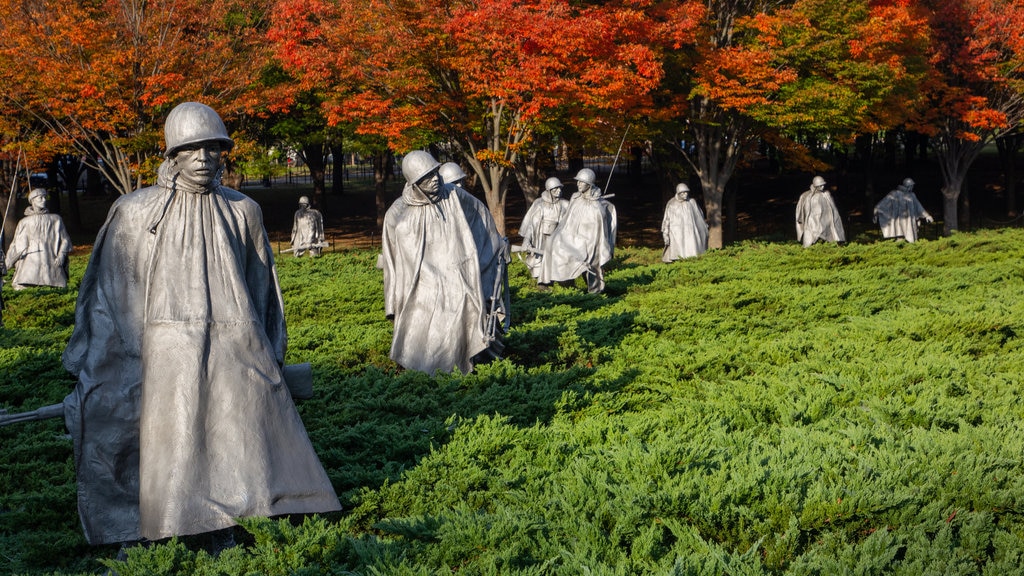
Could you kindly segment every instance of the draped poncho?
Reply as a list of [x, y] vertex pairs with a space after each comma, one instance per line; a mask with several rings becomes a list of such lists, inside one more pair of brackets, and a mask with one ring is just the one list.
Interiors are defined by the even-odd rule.
[[845, 242], [845, 234], [840, 215], [831, 194], [825, 190], [820, 191], [808, 190], [803, 193], [799, 199], [796, 211], [796, 226], [798, 238], [805, 247], [812, 246], [818, 239], [828, 242]]
[[613, 258], [617, 229], [617, 215], [614, 205], [601, 198], [601, 189], [592, 188], [585, 193], [576, 195], [570, 200], [565, 217], [553, 233], [550, 243], [549, 253], [543, 260], [540, 283], [572, 280], [586, 273], [600, 275], [600, 269]]
[[897, 189], [892, 191], [874, 207], [874, 217], [879, 224], [884, 238], [896, 238], [903, 237], [909, 242], [915, 242], [918, 238], [919, 219], [925, 218], [930, 220], [931, 216], [923, 207], [915, 194], [911, 191]]
[[540, 253], [534, 252], [530, 253], [525, 257], [524, 261], [534, 278], [539, 278], [541, 274], [541, 265], [544, 256], [550, 248], [550, 239], [558, 224], [563, 220], [569, 204], [568, 200], [563, 199], [553, 196], [550, 191], [546, 190], [541, 193], [541, 197], [534, 201], [521, 222], [520, 231], [525, 246], [530, 248], [539, 249]]
[[162, 169], [160, 184], [125, 195], [114, 204], [98, 236], [77, 299], [75, 328], [63, 357], [65, 367], [79, 378], [75, 389], [65, 400], [65, 420], [74, 440], [80, 515], [88, 542], [99, 544], [209, 532], [233, 525], [238, 517], [339, 511], [339, 501], [313, 449], [282, 376], [286, 337], [281, 295], [271, 251], [258, 205], [239, 192], [219, 186], [197, 191], [176, 190], [174, 177]]
[[30, 286], [47, 286], [65, 288], [68, 280], [67, 265], [67, 257], [72, 249], [71, 239], [59, 215], [30, 207], [26, 212], [26, 216], [19, 221], [8, 252], [6, 265], [8, 269], [16, 269], [12, 281], [12, 287], [17, 290]]
[[662, 258], [662, 262], [671, 262], [678, 259], [696, 257], [706, 252], [708, 240], [708, 228], [703, 215], [694, 198], [683, 199], [678, 194], [668, 201], [663, 218], [662, 229], [663, 238], [666, 245]]
[[386, 212], [382, 234], [385, 314], [395, 320], [390, 357], [401, 366], [428, 373], [449, 372], [456, 368], [466, 374], [473, 368], [473, 357], [487, 350], [500, 351], [501, 340], [491, 338], [492, 310], [501, 315], [500, 326], [507, 327], [509, 294], [504, 288], [507, 261], [505, 243], [485, 205], [459, 186], [444, 185], [436, 198], [430, 198], [407, 183], [402, 195]]

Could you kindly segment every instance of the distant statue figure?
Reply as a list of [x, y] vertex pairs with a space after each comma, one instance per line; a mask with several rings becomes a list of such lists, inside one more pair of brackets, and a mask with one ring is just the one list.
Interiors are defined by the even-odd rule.
[[919, 220], [923, 219], [930, 223], [934, 221], [932, 216], [924, 209], [913, 190], [915, 183], [911, 178], [906, 178], [896, 189], [888, 193], [875, 207], [873, 213], [873, 221], [879, 224], [884, 238], [903, 238], [909, 242], [915, 242], [918, 238]]
[[679, 259], [695, 257], [700, 255], [707, 251], [708, 235], [708, 228], [701, 210], [696, 201], [689, 195], [690, 189], [685, 183], [679, 183], [676, 188], [676, 195], [667, 203], [661, 228], [665, 245], [662, 261], [667, 263]]
[[845, 241], [845, 234], [840, 215], [831, 194], [825, 189], [825, 180], [820, 176], [814, 176], [811, 187], [800, 196], [796, 211], [796, 226], [798, 238], [802, 243], [804, 247], [809, 247], [819, 240], [836, 243]]
[[428, 373], [453, 371], [470, 372], [474, 364], [498, 357], [503, 348], [501, 337], [509, 325], [509, 294], [507, 286], [508, 242], [499, 234], [487, 206], [459, 186], [442, 182], [439, 172], [440, 165], [429, 153], [417, 150], [404, 155], [401, 168], [406, 181], [401, 197], [389, 208], [385, 216], [382, 235], [382, 256], [385, 314], [395, 322], [390, 357], [402, 367]]
[[523, 239], [521, 253], [527, 254], [523, 259], [533, 277], [539, 280], [541, 276], [543, 259], [550, 249], [551, 238], [558, 225], [563, 221], [568, 210], [569, 201], [562, 198], [563, 183], [556, 177], [550, 177], [545, 182], [545, 188], [538, 199], [533, 202], [524, 217], [520, 226], [519, 232]]
[[465, 189], [463, 185], [464, 182], [468, 177], [462, 169], [460, 165], [454, 162], [444, 162], [439, 169], [439, 174], [443, 184], [453, 185]]
[[305, 431], [284, 377], [286, 330], [281, 291], [260, 207], [246, 195], [221, 185], [222, 154], [234, 145], [216, 111], [202, 104], [188, 101], [172, 109], [165, 123], [166, 153], [155, 184], [120, 197], [109, 210], [80, 285], [73, 332], [63, 355], [64, 367], [78, 378], [76, 388], [63, 400], [65, 423], [73, 439], [80, 519], [90, 544], [125, 543], [204, 533], [225, 543], [238, 518], [337, 511], [341, 505]]
[[575, 176], [577, 191], [570, 200], [564, 218], [552, 234], [547, 255], [543, 259], [539, 280], [541, 284], [573, 280], [584, 275], [589, 293], [601, 293], [605, 286], [602, 267], [613, 258], [617, 228], [617, 216], [615, 207], [603, 197], [601, 189], [596, 186], [596, 176], [592, 169], [583, 168]]
[[7, 254], [6, 269], [15, 269], [11, 285], [16, 291], [33, 286], [46, 286], [66, 288], [68, 279], [68, 256], [72, 248], [71, 239], [59, 215], [49, 213], [46, 207], [47, 193], [45, 189], [35, 188], [29, 192], [30, 206], [26, 209], [24, 217], [19, 221]]
[[326, 245], [324, 239], [323, 218], [319, 211], [310, 207], [310, 199], [306, 196], [301, 196], [299, 200], [299, 209], [295, 212], [291, 237], [291, 248], [294, 256], [299, 257], [308, 252], [310, 256], [318, 258], [321, 254], [322, 248]]

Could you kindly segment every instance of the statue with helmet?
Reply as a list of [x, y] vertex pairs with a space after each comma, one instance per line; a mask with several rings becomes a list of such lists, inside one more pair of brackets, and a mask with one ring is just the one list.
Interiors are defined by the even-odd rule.
[[387, 211], [383, 224], [381, 266], [383, 272], [385, 315], [393, 320], [393, 334], [390, 358], [403, 367], [428, 373], [460, 371], [467, 374], [475, 364], [497, 358], [503, 349], [502, 336], [509, 326], [509, 295], [507, 279], [508, 241], [500, 235], [487, 206], [460, 186], [442, 181], [441, 166], [427, 151], [415, 150], [404, 155], [400, 168], [406, 181], [402, 194]]
[[819, 240], [835, 243], [845, 242], [845, 233], [840, 214], [832, 197], [826, 188], [826, 181], [820, 176], [815, 176], [812, 180], [811, 188], [801, 194], [798, 202], [796, 212], [796, 226], [798, 239], [805, 247], [809, 247]]
[[30, 205], [25, 211], [24, 216], [18, 223], [8, 251], [5, 264], [7, 269], [14, 269], [12, 288], [19, 290], [34, 286], [44, 286], [66, 288], [68, 280], [68, 256], [72, 249], [71, 239], [60, 216], [49, 212], [46, 206], [48, 192], [42, 188], [34, 188], [29, 193], [28, 198]]
[[247, 196], [221, 185], [222, 155], [234, 146], [218, 113], [204, 104], [189, 101], [172, 108], [165, 123], [166, 153], [155, 185], [122, 196], [113, 204], [95, 242], [76, 302], [74, 330], [63, 354], [63, 364], [78, 380], [63, 404], [64, 419], [73, 439], [80, 516], [87, 541], [92, 544], [131, 543], [206, 532], [227, 542], [238, 518], [337, 511], [341, 505], [304, 429], [285, 380], [286, 331], [282, 299], [272, 252], [259, 206]]
[[544, 189], [539, 197], [535, 200], [527, 211], [520, 225], [519, 232], [523, 239], [521, 248], [515, 250], [520, 252], [520, 257], [529, 269], [532, 276], [539, 280], [541, 276], [544, 255], [550, 251], [551, 238], [555, 230], [565, 217], [568, 210], [569, 200], [562, 198], [563, 183], [556, 177], [550, 177], [545, 180]]
[[915, 242], [918, 238], [919, 221], [923, 219], [930, 223], [934, 221], [933, 217], [926, 211], [913, 191], [915, 184], [914, 180], [906, 177], [901, 184], [894, 190], [890, 191], [874, 208], [873, 215], [873, 221], [879, 224], [883, 237], [887, 239], [904, 239], [908, 242]]
[[695, 199], [690, 196], [690, 190], [687, 184], [681, 183], [676, 186], [676, 193], [668, 202], [665, 210], [661, 229], [665, 246], [661, 260], [666, 263], [681, 259], [696, 257], [706, 252], [708, 241], [708, 228], [702, 212]]
[[294, 215], [290, 249], [297, 258], [307, 253], [312, 257], [319, 257], [324, 247], [328, 246], [324, 238], [323, 216], [319, 211], [311, 207], [309, 197], [304, 195], [299, 198], [299, 208]]
[[596, 184], [596, 176], [593, 170], [585, 168], [580, 170], [574, 178], [577, 183], [577, 191], [569, 201], [564, 218], [553, 232], [549, 244], [549, 252], [543, 260], [539, 280], [541, 284], [570, 281], [583, 275], [589, 293], [599, 293], [604, 290], [603, 267], [613, 258], [617, 229], [617, 215], [614, 205], [610, 203]]

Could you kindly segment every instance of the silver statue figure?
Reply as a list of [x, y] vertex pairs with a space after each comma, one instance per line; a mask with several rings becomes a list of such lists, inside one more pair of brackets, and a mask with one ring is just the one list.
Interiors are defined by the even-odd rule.
[[283, 376], [286, 335], [282, 298], [272, 253], [258, 205], [243, 194], [220, 185], [221, 154], [234, 146], [218, 114], [206, 105], [191, 102], [178, 105], [170, 113], [165, 124], [166, 158], [159, 169], [157, 184], [123, 196], [114, 203], [98, 236], [81, 285], [76, 307], [74, 330], [63, 356], [64, 365], [79, 380], [64, 402], [65, 422], [73, 437], [81, 519], [88, 542], [100, 544], [212, 532], [235, 525], [237, 518], [336, 511], [340, 504], [306, 433]]
[[324, 237], [323, 218], [319, 211], [310, 207], [310, 202], [308, 196], [301, 196], [299, 200], [299, 208], [294, 214], [291, 238], [291, 248], [294, 256], [299, 257], [306, 253], [313, 257], [319, 257], [325, 244]]
[[613, 258], [617, 228], [617, 216], [615, 208], [602, 194], [601, 189], [596, 186], [596, 176], [592, 169], [583, 168], [576, 174], [577, 191], [570, 200], [564, 218], [552, 234], [549, 244], [549, 252], [543, 260], [539, 282], [543, 284], [573, 280], [582, 275], [586, 280], [588, 292], [598, 293], [604, 290], [603, 266]]
[[873, 213], [873, 220], [879, 224], [884, 238], [903, 238], [909, 242], [915, 242], [918, 238], [919, 220], [923, 219], [929, 223], [934, 221], [933, 217], [924, 209], [913, 190], [915, 183], [911, 178], [906, 178], [896, 189], [888, 193], [875, 207]]
[[46, 189], [36, 188], [29, 192], [30, 206], [26, 209], [24, 217], [19, 221], [6, 257], [6, 269], [15, 269], [11, 285], [16, 291], [32, 286], [46, 286], [66, 288], [68, 279], [68, 256], [72, 249], [71, 239], [59, 215], [50, 213], [46, 208], [47, 194]]
[[819, 240], [836, 243], [845, 241], [845, 234], [840, 215], [831, 194], [825, 188], [826, 181], [820, 176], [814, 176], [811, 187], [800, 196], [796, 211], [796, 225], [798, 240], [802, 242], [804, 247], [809, 247]]
[[671, 262], [679, 259], [695, 257], [706, 252], [708, 241], [708, 228], [702, 212], [695, 199], [689, 196], [690, 190], [687, 184], [681, 183], [676, 186], [676, 194], [667, 202], [661, 229], [665, 246], [662, 258], [662, 262]]
[[390, 357], [402, 367], [429, 373], [454, 371], [470, 372], [474, 363], [499, 355], [503, 347], [500, 337], [509, 325], [509, 296], [506, 277], [508, 258], [507, 242], [497, 231], [493, 218], [485, 205], [459, 186], [442, 182], [437, 161], [426, 151], [413, 151], [404, 156], [401, 168], [406, 181], [401, 197], [387, 210], [383, 226], [381, 263], [383, 268], [385, 314], [395, 322]]
[[555, 230], [564, 219], [568, 209], [569, 201], [561, 197], [564, 184], [556, 177], [549, 177], [545, 182], [545, 188], [538, 199], [534, 201], [526, 213], [521, 223], [519, 232], [523, 239], [522, 252], [526, 254], [523, 260], [533, 277], [538, 280], [541, 276], [544, 254], [549, 252], [552, 236]]

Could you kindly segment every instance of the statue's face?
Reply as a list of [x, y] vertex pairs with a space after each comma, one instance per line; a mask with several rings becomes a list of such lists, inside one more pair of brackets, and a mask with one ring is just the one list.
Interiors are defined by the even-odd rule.
[[40, 194], [33, 197], [30, 203], [34, 208], [39, 209], [44, 209], [46, 205], [47, 199], [46, 195]]
[[582, 193], [586, 193], [590, 188], [590, 184], [587, 183], [583, 181], [577, 181], [577, 186], [578, 192]]
[[554, 187], [549, 190], [549, 195], [550, 193], [551, 197], [555, 199], [560, 198], [562, 191], [562, 187]]
[[194, 185], [207, 186], [213, 181], [220, 167], [222, 152], [221, 144], [217, 142], [201, 142], [181, 149], [175, 154], [175, 159], [180, 168], [180, 177]]
[[440, 190], [441, 184], [441, 180], [438, 171], [435, 170], [422, 178], [416, 183], [417, 187], [425, 194], [429, 196], [437, 196]]
[[689, 191], [683, 190], [684, 191], [680, 191], [677, 195], [682, 201], [688, 200], [689, 196]]

